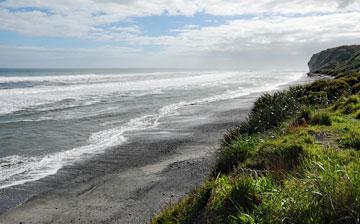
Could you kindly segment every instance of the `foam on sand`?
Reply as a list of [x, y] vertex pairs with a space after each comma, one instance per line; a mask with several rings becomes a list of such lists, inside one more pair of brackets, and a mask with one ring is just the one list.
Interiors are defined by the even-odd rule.
[[74, 148], [70, 150], [54, 153], [42, 156], [27, 157], [19, 156], [11, 156], [0, 158], [0, 174], [0, 189], [33, 181], [35, 181], [50, 175], [56, 174], [59, 169], [65, 166], [93, 156], [97, 154], [102, 153], [107, 149], [125, 143], [127, 139], [124, 134], [130, 132], [154, 128], [159, 125], [160, 119], [171, 115], [175, 115], [178, 110], [186, 106], [195, 105], [236, 98], [258, 92], [268, 91], [276, 89], [280, 86], [290, 82], [287, 80], [276, 84], [275, 87], [272, 83], [256, 88], [246, 89], [240, 88], [236, 90], [226, 91], [220, 94], [189, 101], [184, 101], [167, 105], [159, 109], [157, 113], [143, 116], [132, 119], [125, 124], [117, 127], [93, 133], [88, 140], [88, 144], [83, 146]]

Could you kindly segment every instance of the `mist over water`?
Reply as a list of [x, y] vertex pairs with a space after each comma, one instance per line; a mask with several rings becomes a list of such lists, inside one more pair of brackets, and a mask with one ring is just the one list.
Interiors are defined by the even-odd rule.
[[258, 92], [269, 91], [304, 77], [304, 72], [270, 72], [266, 73], [230, 71], [182, 71], [113, 69], [109, 70], [18, 70], [2, 69], [0, 75], [0, 188], [3, 188], [36, 180], [55, 173], [63, 166], [103, 153], [109, 148], [131, 140], [125, 134], [156, 127], [168, 117], [177, 115], [179, 109], [243, 96]]

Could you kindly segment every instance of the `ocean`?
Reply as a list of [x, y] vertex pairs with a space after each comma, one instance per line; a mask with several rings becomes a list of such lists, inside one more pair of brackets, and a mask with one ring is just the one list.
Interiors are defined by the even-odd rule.
[[35, 181], [55, 173], [64, 166], [95, 157], [108, 149], [131, 141], [131, 137], [144, 130], [155, 128], [171, 117], [179, 116], [183, 111], [197, 106], [246, 96], [251, 94], [275, 90], [284, 86], [302, 79], [306, 76], [304, 71], [267, 72], [219, 71], [199, 71], [158, 69], [0, 69], [0, 189]]

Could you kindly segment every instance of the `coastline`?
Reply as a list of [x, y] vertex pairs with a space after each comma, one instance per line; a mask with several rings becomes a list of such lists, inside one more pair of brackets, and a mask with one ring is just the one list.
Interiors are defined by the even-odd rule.
[[[260, 93], [243, 97], [214, 103], [204, 106], [203, 111], [207, 107], [222, 108], [204, 119], [203, 113], [195, 124], [185, 127], [181, 125], [186, 119], [186, 114], [168, 122], [168, 127], [162, 127], [133, 136], [130, 143], [109, 150], [105, 153], [87, 161], [63, 168], [55, 175], [47, 177], [39, 181], [7, 189], [5, 193], [13, 195], [36, 189], [40, 190], [27, 195], [30, 200], [24, 199], [25, 203], [9, 210], [0, 215], [0, 222], [5, 223], [72, 223], [141, 223], [148, 222], [155, 213], [169, 202], [174, 202], [199, 185], [210, 174], [213, 155], [225, 130], [233, 127], [245, 118]], [[169, 124], [176, 124], [176, 129]], [[2, 195], [7, 195], [2, 191]], [[16, 205], [16, 200], [12, 207]]]
[[359, 219], [359, 172], [360, 128], [360, 73], [339, 74], [333, 79], [320, 79], [306, 85], [290, 87], [280, 91], [262, 95], [256, 101], [248, 119], [225, 135], [219, 151], [213, 175], [199, 187], [176, 203], [168, 206], [152, 218], [151, 223], [157, 224], [164, 223], [281, 223], [285, 221], [289, 223], [356, 223]]
[[[216, 148], [217, 141], [222, 137], [222, 133], [227, 129], [233, 127], [237, 121], [230, 122], [226, 121], [232, 115], [244, 119], [249, 109], [243, 109], [233, 111], [223, 112], [218, 115], [226, 120], [210, 121], [193, 127], [190, 134], [185, 132], [172, 138], [168, 136], [164, 139], [157, 134], [134, 137], [132, 143], [110, 150], [106, 153], [80, 165], [72, 167], [66, 167], [59, 171], [59, 175], [43, 179], [38, 182], [48, 185], [52, 185], [53, 189], [34, 197], [25, 203], [4, 213], [0, 217], [1, 223], [69, 223], [73, 222], [82, 223], [141, 223], [148, 222], [152, 216], [164, 205], [181, 197], [200, 184], [207, 177], [211, 170], [212, 151]], [[76, 176], [74, 178], [68, 177], [72, 175]], [[54, 186], [57, 182], [60, 186]], [[224, 112], [228, 116], [223, 116]]]

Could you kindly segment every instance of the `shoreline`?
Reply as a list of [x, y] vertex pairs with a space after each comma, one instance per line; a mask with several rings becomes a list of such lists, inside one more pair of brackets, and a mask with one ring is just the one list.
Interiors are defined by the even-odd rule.
[[[174, 130], [170, 127], [144, 132], [131, 137], [130, 143], [110, 149], [105, 153], [83, 162], [62, 168], [56, 175], [49, 176], [41, 180], [1, 191], [2, 195], [9, 193], [14, 196], [20, 192], [24, 192], [41, 188], [32, 195], [21, 204], [2, 212], [0, 219], [0, 223], [69, 223], [73, 222], [82, 223], [141, 223], [148, 222], [155, 213], [169, 202], [174, 202], [202, 183], [211, 171], [211, 166], [214, 152], [219, 140], [224, 132], [246, 117], [252, 103], [257, 97], [256, 95], [230, 100], [230, 102], [242, 101], [244, 105], [240, 108], [227, 110], [217, 113], [195, 125], [186, 129], [181, 126], [182, 119], [178, 118], [171, 122], [179, 122], [178, 130]], [[228, 100], [216, 103], [225, 105], [229, 103]], [[167, 129], [173, 133], [169, 137], [168, 133], [162, 134]], [[219, 106], [209, 105], [216, 108]]]
[[349, 73], [325, 80], [321, 79], [307, 85], [295, 87], [264, 95], [257, 99], [248, 119], [237, 128], [224, 136], [224, 143], [219, 150], [219, 155], [213, 175], [199, 187], [175, 204], [169, 206], [161, 211], [150, 221], [155, 224], [166, 223], [281, 223], [285, 221], [291, 223], [336, 223], [340, 222], [355, 223], [359, 220], [359, 194], [360, 184], [359, 179], [360, 121], [360, 73]]
[[[210, 174], [216, 149], [226, 129], [233, 127], [245, 118], [250, 110], [254, 101], [258, 98], [261, 93], [257, 93], [235, 99], [226, 100], [202, 106], [221, 110], [208, 115], [205, 120], [201, 120], [205, 116], [199, 116], [199, 123], [185, 128], [182, 123], [186, 119], [186, 115], [172, 118], [168, 126], [149, 131], [144, 131], [136, 136], [132, 136], [131, 141], [124, 145], [110, 149], [105, 153], [83, 162], [62, 168], [56, 175], [49, 176], [39, 181], [0, 191], [1, 195], [9, 195], [21, 200], [21, 191], [27, 196], [20, 205], [15, 200], [8, 210], [1, 208], [0, 221], [4, 223], [69, 223], [73, 222], [82, 223], [141, 223], [148, 222], [152, 216], [167, 204], [176, 201], [190, 191], [201, 184], [206, 177]], [[309, 78], [280, 87], [279, 89], [302, 82], [309, 82]], [[30, 191], [36, 189], [40, 190], [31, 193], [26, 195]], [[164, 134], [168, 130], [172, 135]], [[177, 128], [170, 127], [175, 123]]]

